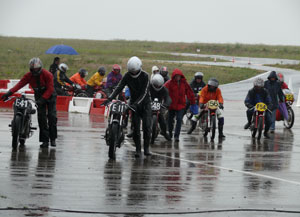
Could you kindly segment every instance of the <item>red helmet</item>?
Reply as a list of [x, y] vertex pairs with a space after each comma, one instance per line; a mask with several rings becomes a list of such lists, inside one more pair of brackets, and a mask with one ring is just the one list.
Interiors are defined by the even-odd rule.
[[284, 82], [284, 75], [281, 73], [277, 73], [278, 80], [281, 82]]
[[112, 70], [115, 74], [116, 74], [120, 73], [121, 69], [121, 68], [118, 64], [114, 64]]

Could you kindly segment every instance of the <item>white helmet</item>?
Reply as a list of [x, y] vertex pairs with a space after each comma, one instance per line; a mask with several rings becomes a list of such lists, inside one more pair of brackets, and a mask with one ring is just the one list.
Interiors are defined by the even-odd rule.
[[35, 75], [39, 75], [41, 73], [42, 69], [42, 64], [41, 60], [37, 57], [32, 57], [34, 58], [30, 59], [29, 63], [29, 67], [32, 74]]
[[264, 87], [264, 82], [262, 78], [256, 78], [253, 82], [253, 86], [256, 87]]
[[159, 74], [154, 74], [152, 78], [151, 79], [151, 84], [153, 88], [157, 91], [161, 90], [163, 88], [164, 82], [164, 78]]
[[138, 77], [141, 71], [142, 66], [142, 62], [138, 57], [134, 56], [132, 57], [128, 60], [127, 67], [128, 71], [132, 77], [136, 78], [137, 77]]
[[70, 68], [64, 63], [61, 63], [58, 68], [59, 68], [60, 71], [65, 72]]
[[[153, 66], [152, 69], [152, 73], [155, 74], [159, 73], [159, 68], [157, 66]], [[155, 72], [157, 73], [154, 73]]]

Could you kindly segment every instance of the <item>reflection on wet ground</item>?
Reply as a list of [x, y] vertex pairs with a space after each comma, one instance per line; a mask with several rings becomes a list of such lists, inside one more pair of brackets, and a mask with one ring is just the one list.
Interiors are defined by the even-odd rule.
[[[59, 135], [56, 149], [40, 150], [37, 143], [38, 137], [37, 132], [26, 143], [25, 149], [12, 152], [10, 147], [11, 139], [9, 130], [7, 126], [12, 116], [12, 112], [0, 113], [0, 135], [2, 139], [0, 147], [0, 200], [1, 208], [11, 207], [18, 208], [28, 207], [42, 210], [20, 211], [12, 210], [0, 211], [1, 216], [47, 215], [54, 216], [82, 216], [84, 213], [67, 213], [66, 210], [89, 211], [83, 216], [92, 216], [103, 213], [98, 216], [154, 216], [149, 213], [167, 213], [171, 216], [175, 216], [174, 212], [186, 213], [195, 212], [188, 216], [199, 216], [202, 211], [237, 209], [241, 212], [203, 213], [203, 216], [285, 216], [289, 214], [265, 212], [241, 211], [241, 209], [296, 210], [300, 211], [299, 201], [300, 197], [300, 145], [299, 124], [296, 122], [292, 130], [286, 130], [282, 127], [282, 123], [277, 123], [277, 129], [270, 139], [252, 140], [249, 132], [242, 129], [245, 119], [245, 110], [241, 101], [229, 102], [225, 112], [225, 127], [226, 140], [212, 142], [203, 138], [199, 129], [191, 135], [186, 134], [187, 127], [183, 126], [180, 142], [166, 142], [160, 134], [157, 141], [151, 148], [154, 156], [135, 160], [134, 155], [133, 140], [127, 139], [124, 146], [117, 150], [117, 157], [115, 161], [108, 160], [107, 147], [103, 138], [106, 124], [103, 116], [91, 116], [80, 114], [59, 113]], [[296, 115], [300, 116], [300, 110], [295, 108]], [[53, 209], [62, 209], [57, 215]], [[35, 116], [34, 125], [38, 124]]]

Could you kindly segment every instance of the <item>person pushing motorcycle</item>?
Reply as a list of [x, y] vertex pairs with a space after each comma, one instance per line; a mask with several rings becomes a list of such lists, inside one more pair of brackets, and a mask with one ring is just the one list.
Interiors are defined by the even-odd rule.
[[[256, 78], [253, 83], [253, 88], [249, 90], [244, 102], [246, 107], [248, 108], [246, 113], [247, 115], [247, 119], [248, 121], [244, 127], [244, 129], [248, 129], [250, 127], [252, 118], [254, 111], [253, 107], [257, 104], [257, 103], [262, 102], [267, 105], [268, 109], [272, 109], [272, 104], [270, 96], [268, 90], [264, 88], [264, 82], [262, 78]], [[266, 112], [265, 119], [265, 123], [264, 137], [269, 138], [268, 132], [270, 128], [271, 122], [271, 114], [270, 112]]]
[[47, 148], [49, 145], [49, 138], [51, 146], [56, 147], [57, 129], [56, 102], [56, 93], [54, 89], [53, 80], [53, 75], [48, 71], [42, 67], [42, 63], [40, 59], [34, 56], [29, 62], [29, 67], [30, 71], [25, 74], [17, 84], [1, 97], [2, 100], [6, 100], [14, 93], [23, 87], [27, 84], [30, 84], [34, 91], [34, 95], [36, 103], [38, 106], [37, 110], [38, 112], [38, 123], [40, 131], [39, 136], [39, 141], [43, 143], [39, 146], [42, 148]]
[[187, 134], [191, 134], [196, 127], [197, 123], [197, 122], [200, 118], [203, 110], [205, 108], [205, 104], [210, 100], [215, 100], [219, 102], [219, 108], [217, 109], [218, 125], [219, 138], [221, 139], [225, 138], [225, 135], [223, 134], [224, 118], [221, 111], [222, 110], [224, 109], [224, 105], [223, 107], [224, 101], [222, 95], [221, 90], [218, 88], [219, 84], [218, 80], [214, 78], [209, 78], [208, 83], [201, 91], [199, 102], [200, 112], [200, 114], [196, 116], [193, 116], [191, 120], [192, 121], [192, 125]]
[[138, 57], [134, 56], [129, 59], [127, 66], [128, 71], [123, 77], [113, 92], [103, 104], [106, 105], [110, 102], [123, 90], [126, 85], [129, 87], [131, 96], [130, 101], [130, 106], [133, 111], [132, 115], [133, 127], [134, 131], [132, 136], [136, 146], [136, 150], [135, 157], [138, 158], [141, 156], [141, 143], [140, 124], [142, 118], [142, 122], [144, 137], [144, 155], [148, 156], [151, 155], [149, 148], [150, 141], [151, 137], [152, 119], [151, 101], [149, 89], [150, 82], [149, 81], [148, 73], [142, 70], [142, 61]]

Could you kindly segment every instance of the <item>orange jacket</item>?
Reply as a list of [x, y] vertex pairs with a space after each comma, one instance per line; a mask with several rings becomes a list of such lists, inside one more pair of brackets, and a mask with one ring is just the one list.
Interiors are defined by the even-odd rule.
[[75, 83], [80, 85], [81, 86], [88, 84], [87, 83], [84, 78], [81, 77], [78, 71], [77, 73], [73, 75], [70, 79], [71, 81]]
[[222, 96], [221, 91], [218, 87], [215, 92], [209, 92], [208, 90], [208, 86], [206, 85], [201, 91], [199, 103], [204, 104], [205, 104], [210, 100], [216, 100], [220, 103], [224, 103], [223, 97]]

